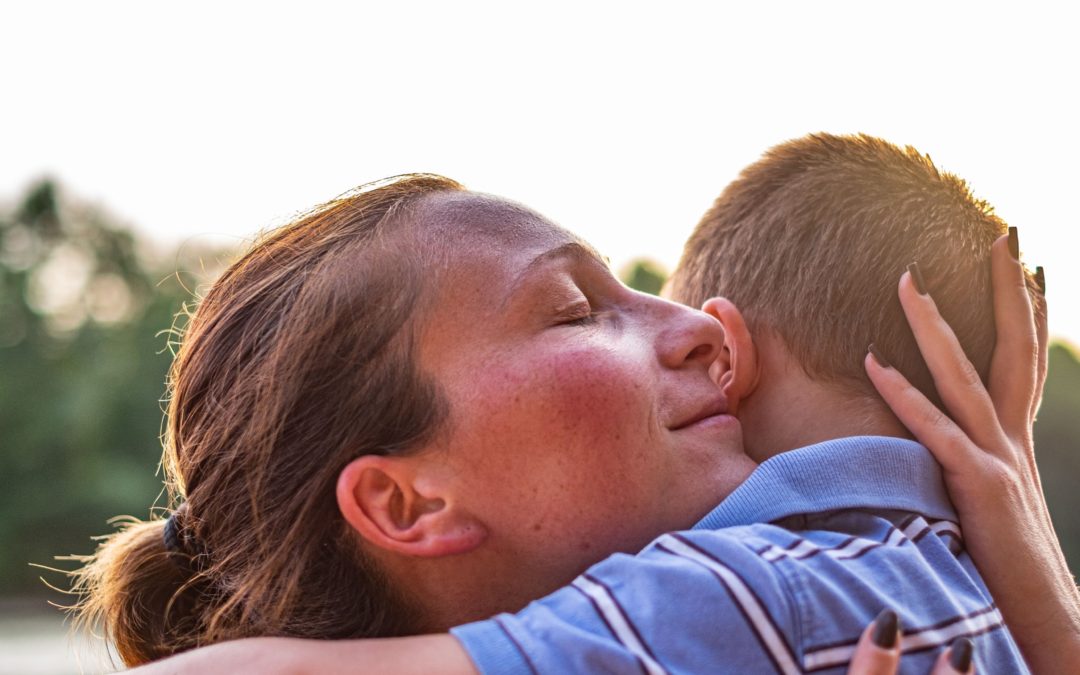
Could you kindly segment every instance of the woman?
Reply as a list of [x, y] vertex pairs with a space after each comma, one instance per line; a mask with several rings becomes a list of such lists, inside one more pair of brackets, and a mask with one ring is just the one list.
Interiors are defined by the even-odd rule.
[[[413, 176], [338, 201], [265, 239], [216, 282], [193, 318], [172, 372], [166, 468], [170, 490], [185, 501], [167, 541], [160, 521], [135, 525], [113, 537], [82, 575], [89, 616], [101, 615], [124, 661], [138, 664], [194, 646], [245, 636], [372, 637], [430, 632], [519, 606], [558, 587], [610, 551], [636, 551], [659, 533], [688, 527], [752, 471], [735, 424], [719, 424], [708, 435], [683, 438], [627, 433], [652, 416], [684, 418], [716, 393], [708, 374], [717, 338], [715, 322], [697, 312], [645, 296], [626, 296], [628, 329], [618, 342], [576, 336], [596, 318], [575, 288], [583, 284], [623, 294], [588, 247], [524, 209], [492, 198], [444, 199], [438, 220], [425, 219], [430, 198], [462, 190], [442, 177]], [[467, 325], [496, 317], [528, 333], [537, 323], [554, 328], [523, 349], [513, 330], [494, 335]], [[380, 505], [381, 520], [360, 508], [339, 514], [343, 491], [364, 496], [353, 503]], [[626, 498], [590, 500], [587, 511], [572, 497], [606, 487]], [[491, 305], [477, 317], [461, 317], [455, 305], [477, 307], [477, 296]], [[446, 334], [471, 336], [467, 350], [439, 338]], [[416, 563], [386, 565], [388, 550]], [[454, 258], [453, 250], [487, 251], [488, 256]], [[482, 581], [464, 571], [479, 565], [489, 573]], [[443, 452], [442, 463], [413, 461]], [[429, 330], [456, 321], [458, 331]], [[493, 528], [504, 535], [482, 546]], [[509, 218], [518, 224], [511, 232], [499, 226]]]

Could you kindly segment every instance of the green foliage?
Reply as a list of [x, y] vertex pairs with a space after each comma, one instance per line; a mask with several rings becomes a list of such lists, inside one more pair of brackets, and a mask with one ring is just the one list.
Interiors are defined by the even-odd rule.
[[632, 261], [621, 271], [620, 276], [626, 285], [636, 290], [658, 296], [667, 278], [667, 272], [657, 263], [648, 259], [640, 258]]
[[[119, 514], [145, 516], [163, 488], [156, 472], [160, 456], [161, 399], [171, 356], [163, 330], [171, 327], [174, 315], [190, 296], [176, 273], [138, 253], [134, 235], [94, 209], [61, 199], [52, 183], [46, 181], [33, 188], [12, 214], [0, 215], [0, 542], [0, 594], [37, 592], [43, 588], [31, 563], [50, 565], [57, 554], [87, 553], [93, 548], [88, 536], [109, 531], [108, 519]], [[184, 260], [169, 258], [171, 264], [183, 266]]]
[[1048, 372], [1043, 401], [1034, 430], [1038, 465], [1055, 529], [1074, 575], [1080, 575], [1080, 451], [1080, 361], [1072, 350], [1061, 344], [1056, 344], [1050, 347], [1048, 359]]

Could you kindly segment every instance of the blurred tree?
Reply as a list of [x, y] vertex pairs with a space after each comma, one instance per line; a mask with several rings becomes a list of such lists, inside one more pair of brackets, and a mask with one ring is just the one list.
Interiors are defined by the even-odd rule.
[[[16, 209], [0, 216], [0, 542], [0, 595], [41, 591], [38, 571], [27, 563], [52, 564], [54, 555], [90, 551], [89, 535], [107, 531], [106, 519], [124, 512], [144, 516], [163, 486], [155, 474], [160, 455], [161, 398], [171, 355], [166, 345], [174, 314], [190, 296], [179, 273], [149, 256], [130, 231], [113, 223], [97, 208], [62, 198], [53, 182], [44, 181], [31, 188]], [[192, 263], [176, 258], [172, 264], [183, 268]]]
[[1048, 373], [1043, 400], [1034, 430], [1038, 466], [1056, 531], [1074, 575], [1080, 575], [1080, 452], [1080, 363], [1075, 352], [1062, 343], [1051, 345], [1048, 357]]
[[660, 264], [649, 259], [639, 258], [633, 260], [624, 267], [620, 274], [622, 281], [629, 287], [642, 292], [658, 296], [668, 275]]

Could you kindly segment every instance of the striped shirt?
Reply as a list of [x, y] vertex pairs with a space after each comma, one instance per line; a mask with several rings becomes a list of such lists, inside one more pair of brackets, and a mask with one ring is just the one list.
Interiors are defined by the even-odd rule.
[[451, 630], [482, 673], [845, 673], [862, 631], [884, 607], [896, 610], [902, 622], [903, 673], [927, 673], [939, 652], [960, 636], [973, 638], [977, 671], [991, 673], [1028, 672], [1014, 643], [969, 556], [935, 461], [922, 445], [909, 441], [876, 436], [840, 439], [784, 453], [765, 461], [744, 483], [691, 530], [663, 535], [636, 556], [617, 554], [596, 565], [566, 587], [512, 615], [506, 614]]

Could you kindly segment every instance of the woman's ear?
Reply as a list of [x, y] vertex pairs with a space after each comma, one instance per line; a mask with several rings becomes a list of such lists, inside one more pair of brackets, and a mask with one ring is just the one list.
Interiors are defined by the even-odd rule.
[[336, 494], [339, 509], [346, 521], [370, 544], [386, 550], [417, 557], [437, 557], [467, 552], [479, 546], [486, 537], [486, 529], [481, 522], [456, 507], [453, 500], [439, 494], [440, 490], [435, 482], [424, 476], [425, 466], [415, 461], [415, 457], [390, 457], [366, 455], [350, 462], [339, 475]]
[[740, 403], [756, 389], [760, 372], [756, 347], [742, 314], [730, 300], [720, 297], [708, 299], [702, 308], [704, 312], [719, 320], [724, 330], [724, 344], [720, 354], [711, 372], [728, 401], [730, 414], [737, 415]]

